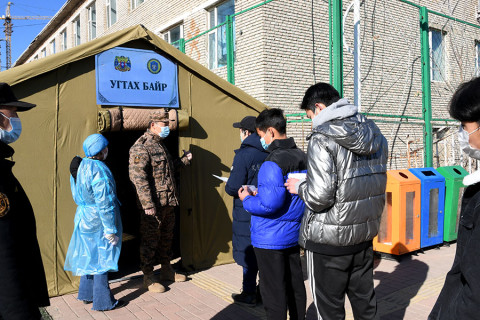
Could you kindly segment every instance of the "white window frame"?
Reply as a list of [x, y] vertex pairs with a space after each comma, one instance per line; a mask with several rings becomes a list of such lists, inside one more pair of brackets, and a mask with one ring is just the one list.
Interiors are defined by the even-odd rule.
[[[163, 33], [163, 37], [165, 41], [173, 45], [171, 39], [171, 31], [174, 29], [178, 27], [180, 27], [180, 38], [184, 38], [184, 25], [182, 21], [181, 23], [177, 24], [176, 24]], [[177, 43], [178, 44], [174, 45], [178, 50], [179, 48], [179, 44]]]
[[132, 10], [136, 9], [138, 7], [143, 3], [146, 1], [144, 0], [131, 0], [131, 6]]
[[68, 49], [67, 42], [67, 29], [64, 29], [60, 34], [60, 47], [61, 51], [64, 51]]
[[97, 28], [96, 29], [97, 23], [96, 4], [96, 2], [94, 2], [87, 8], [88, 16], [88, 40], [90, 41], [96, 38], [96, 34]]
[[46, 50], [46, 46], [45, 48], [41, 49], [40, 55], [42, 58], [47, 56]]
[[56, 41], [54, 38], [50, 43], [50, 50], [51, 54], [55, 54], [56, 52]]
[[[447, 77], [446, 66], [447, 59], [446, 58], [446, 53], [445, 38], [446, 34], [443, 30], [432, 28], [430, 29], [429, 30], [429, 36], [430, 58], [430, 73], [431, 81], [434, 82], [445, 82]], [[433, 32], [437, 32], [441, 34], [442, 55], [443, 63], [443, 69], [440, 70], [440, 73], [441, 79], [433, 79], [433, 57], [432, 34]]]
[[[118, 16], [117, 5], [117, 1], [115, 0], [106, 0], [106, 13], [107, 23], [107, 27], [110, 27], [117, 22], [118, 19], [117, 14]], [[115, 21], [113, 21], [112, 16], [112, 12], [115, 12]], [[112, 2], [114, 5], [114, 9], [112, 9]]]
[[[208, 33], [207, 38], [207, 53], [208, 65], [209, 69], [215, 69], [220, 68], [225, 66], [226, 64], [219, 67], [218, 64], [218, 36], [219, 30], [221, 30], [221, 27], [213, 30]], [[208, 29], [212, 28], [219, 24], [218, 19], [218, 8], [222, 5], [228, 1], [223, 1], [218, 3], [213, 7], [207, 11], [207, 21]], [[213, 64], [210, 63], [210, 38], [213, 33], [215, 39], [214, 42], [215, 44]], [[215, 21], [211, 22], [211, 14], [213, 10]], [[234, 34], [234, 43], [235, 41], [235, 32]]]
[[73, 34], [73, 45], [76, 46], [80, 45], [81, 43], [81, 30], [80, 17], [78, 17], [72, 22]]
[[478, 41], [475, 41], [475, 76], [480, 76], [480, 41], [476, 40]]

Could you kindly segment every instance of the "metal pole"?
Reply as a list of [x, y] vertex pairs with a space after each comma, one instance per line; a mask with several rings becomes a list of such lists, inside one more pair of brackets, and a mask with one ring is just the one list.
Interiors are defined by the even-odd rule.
[[227, 57], [227, 81], [233, 84], [235, 84], [234, 64], [234, 51], [233, 24], [233, 20], [232, 16], [228, 15], [226, 17], [226, 35]]
[[360, 23], [360, 0], [354, 0], [354, 103], [358, 108], [358, 112], [361, 112], [361, 62], [360, 58], [361, 54], [360, 50], [361, 46]]
[[185, 48], [185, 40], [184, 38], [180, 38], [179, 41], [179, 50], [183, 53], [187, 52], [186, 51]]
[[343, 50], [342, 27], [342, 0], [331, 0], [330, 2], [332, 6], [331, 9], [331, 18], [332, 28], [330, 37], [331, 39], [332, 54], [333, 58], [333, 81], [332, 85], [336, 88], [342, 98], [343, 96]]
[[431, 101], [431, 86], [430, 63], [429, 29], [428, 16], [428, 9], [424, 6], [419, 9], [420, 16], [421, 50], [422, 76], [422, 112], [425, 123], [424, 130], [424, 162], [426, 167], [430, 167], [433, 166], [433, 148], [432, 127], [431, 122], [432, 118]]

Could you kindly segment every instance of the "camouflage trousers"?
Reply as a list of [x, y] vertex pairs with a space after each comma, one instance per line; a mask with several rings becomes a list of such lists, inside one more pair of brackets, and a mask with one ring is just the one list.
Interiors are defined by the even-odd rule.
[[155, 265], [158, 264], [169, 264], [171, 259], [172, 254], [171, 250], [174, 233], [175, 217], [175, 207], [170, 206], [166, 207], [157, 207], [155, 216], [149, 216], [144, 213], [141, 215], [140, 232], [141, 237], [140, 250], [140, 265], [141, 269], [144, 274], [151, 274]]

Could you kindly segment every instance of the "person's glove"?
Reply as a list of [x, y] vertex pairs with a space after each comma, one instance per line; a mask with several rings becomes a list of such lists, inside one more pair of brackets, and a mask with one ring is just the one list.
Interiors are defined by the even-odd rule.
[[119, 239], [119, 237], [114, 234], [105, 234], [104, 236], [109, 242], [111, 244], [114, 246], [118, 243]]

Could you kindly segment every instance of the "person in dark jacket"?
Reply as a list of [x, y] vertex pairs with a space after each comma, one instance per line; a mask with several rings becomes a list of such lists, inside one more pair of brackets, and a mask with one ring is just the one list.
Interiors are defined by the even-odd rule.
[[292, 194], [298, 194], [305, 202], [307, 208], [303, 218], [299, 241], [300, 245], [305, 248], [308, 275], [318, 319], [345, 319], [344, 304], [347, 293], [355, 319], [378, 319], [373, 277], [373, 253], [372, 240], [378, 232], [381, 216], [385, 205], [386, 169], [388, 150], [387, 141], [375, 123], [358, 113], [358, 108], [350, 104], [347, 99], [341, 99], [337, 90], [328, 83], [317, 83], [306, 91], [301, 106], [313, 123], [313, 132], [308, 138], [308, 166], [306, 180], [289, 179], [286, 185]]
[[[458, 231], [457, 246], [453, 266], [447, 274], [443, 288], [428, 318], [429, 320], [472, 319], [479, 319], [480, 315], [480, 212], [480, 170], [465, 177], [463, 182], [467, 187], [463, 193]], [[451, 117], [461, 122], [458, 135], [459, 145], [466, 154], [473, 159], [480, 160], [480, 78], [475, 78], [465, 83], [461, 84], [452, 97], [449, 108]]]
[[12, 158], [14, 151], [8, 144], [12, 143], [18, 139], [22, 130], [21, 123], [16, 112], [27, 111], [36, 105], [17, 100], [9, 85], [5, 83], [0, 83], [0, 233], [0, 319], [9, 320], [20, 320], [41, 319], [39, 307], [48, 306], [49, 300], [44, 268], [37, 239], [37, 233], [34, 213], [31, 205], [22, 187], [11, 171], [15, 163], [7, 158]]
[[269, 153], [258, 174], [258, 192], [255, 196], [251, 191], [243, 187], [238, 190], [239, 197], [243, 202], [244, 209], [251, 213], [251, 238], [258, 264], [260, 276], [260, 289], [264, 306], [268, 319], [281, 320], [287, 318], [287, 307], [289, 312], [290, 319], [304, 319], [306, 312], [306, 295], [300, 258], [300, 249], [298, 244], [299, 228], [305, 205], [298, 195], [292, 195], [283, 187], [289, 173], [305, 173], [307, 168], [307, 161], [305, 153], [296, 146], [293, 138], [287, 138], [286, 131], [286, 121], [281, 109], [269, 109], [260, 113], [256, 120], [256, 127], [262, 145]]
[[230, 175], [225, 187], [225, 191], [230, 195], [234, 197], [233, 204], [232, 242], [233, 246], [233, 257], [237, 264], [243, 267], [243, 273], [242, 292], [239, 294], [233, 293], [232, 297], [235, 303], [251, 306], [255, 306], [257, 302], [256, 285], [256, 281], [258, 270], [257, 262], [251, 241], [250, 228], [251, 215], [243, 207], [242, 202], [238, 197], [238, 190], [244, 185], [250, 185], [257, 186], [257, 175], [261, 165], [268, 154], [263, 148], [255, 128], [255, 116], [247, 116], [240, 121], [233, 124], [233, 128], [239, 128], [240, 132], [240, 138], [242, 142], [240, 149], [235, 150], [235, 155]]

